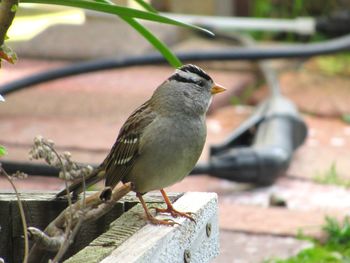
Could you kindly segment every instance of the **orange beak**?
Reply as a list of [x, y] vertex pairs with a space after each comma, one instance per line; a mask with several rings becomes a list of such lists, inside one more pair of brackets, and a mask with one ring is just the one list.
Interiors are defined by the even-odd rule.
[[211, 93], [212, 95], [223, 92], [226, 90], [224, 87], [218, 84], [214, 83], [213, 87], [211, 89]]

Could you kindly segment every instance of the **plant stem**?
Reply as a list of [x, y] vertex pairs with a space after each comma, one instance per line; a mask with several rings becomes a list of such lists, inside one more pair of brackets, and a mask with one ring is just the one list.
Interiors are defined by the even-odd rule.
[[16, 11], [18, 4], [18, 0], [4, 0], [0, 1], [0, 46], [2, 46], [6, 37], [6, 34], [9, 28], [10, 27], [15, 16]]
[[26, 263], [28, 262], [29, 246], [28, 238], [27, 225], [25, 217], [25, 215], [22, 203], [20, 199], [20, 197], [16, 187], [13, 182], [11, 178], [4, 169], [0, 166], [0, 174], [4, 175], [7, 180], [8, 180], [15, 192], [19, 209], [21, 219], [22, 223], [24, 238], [24, 255], [23, 262]]
[[47, 4], [67, 6], [81, 8], [96, 11], [112, 14], [120, 16], [124, 16], [146, 20], [178, 26], [182, 26], [187, 28], [199, 30], [213, 36], [213, 33], [205, 29], [198, 26], [189, 24], [175, 20], [169, 18], [164, 16], [153, 13], [125, 7], [110, 4], [106, 1], [102, 1], [72, 0], [49, 0], [51, 1], [43, 0], [21, 0], [21, 3], [30, 3]]

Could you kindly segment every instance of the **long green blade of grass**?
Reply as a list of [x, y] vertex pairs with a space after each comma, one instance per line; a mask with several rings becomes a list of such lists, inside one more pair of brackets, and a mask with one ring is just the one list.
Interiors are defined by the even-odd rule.
[[[181, 62], [173, 52], [159, 39], [146, 28], [141, 24], [134, 19], [129, 17], [124, 16], [120, 16], [123, 20], [131, 26], [150, 42], [163, 56], [169, 63], [171, 65], [175, 68], [179, 67], [183, 64]], [[96, 2], [104, 3], [109, 4], [114, 4], [109, 0], [93, 0]], [[148, 10], [151, 12], [157, 12], [156, 10], [152, 11]], [[148, 4], [144, 8], [149, 6]]]
[[176, 56], [161, 40], [156, 37], [146, 28], [134, 19], [132, 18], [121, 16], [122, 19], [130, 25], [148, 40], [163, 56], [174, 68], [180, 67], [182, 64], [181, 62]]
[[94, 2], [82, 0], [21, 0], [21, 3], [33, 3], [48, 4], [66, 6], [74, 7], [92, 10], [122, 16], [136, 18], [153, 21], [157, 22], [162, 23], [185, 27], [202, 31], [208, 34], [213, 35], [213, 33], [203, 28], [193, 25], [177, 21], [157, 14], [151, 12], [147, 12], [130, 8], [100, 2]]

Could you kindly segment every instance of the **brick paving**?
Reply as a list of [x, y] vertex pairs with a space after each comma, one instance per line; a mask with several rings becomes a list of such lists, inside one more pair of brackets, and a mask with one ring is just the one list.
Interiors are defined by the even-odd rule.
[[[336, 76], [321, 74], [316, 71], [312, 71], [304, 67], [300, 71], [293, 69], [293, 71], [287, 70], [288, 71], [280, 76], [281, 88], [282, 92], [296, 104], [301, 111], [322, 117], [338, 117], [344, 114], [348, 114], [350, 111], [350, 106], [348, 102], [349, 91], [348, 86], [349, 80], [347, 75], [340, 76]], [[255, 100], [258, 100], [266, 94], [266, 89], [260, 89], [255, 95]], [[312, 62], [307, 62], [306, 65], [313, 62], [310, 60]]]
[[[323, 174], [335, 163], [340, 178], [349, 178], [349, 169], [350, 126], [336, 118], [323, 118], [313, 115], [304, 115], [305, 120], [309, 127], [309, 136], [305, 144], [298, 150], [286, 176], [278, 180], [272, 187], [256, 188], [206, 176], [188, 177], [176, 185], [169, 187], [168, 191], [216, 191], [219, 196], [219, 202], [221, 237], [221, 254], [214, 262], [262, 262], [265, 258], [290, 256], [307, 244], [294, 238], [300, 228], [306, 233], [317, 237], [321, 236], [320, 226], [324, 223], [325, 214], [341, 218], [348, 213], [350, 206], [350, 193], [345, 187], [321, 185], [314, 182], [315, 176]], [[129, 113], [149, 96], [155, 87], [167, 77], [171, 71], [168, 67], [158, 66], [148, 66], [100, 72], [58, 80], [12, 94], [6, 97], [6, 103], [0, 103], [0, 143], [8, 148], [9, 153], [6, 159], [17, 160], [27, 160], [27, 153], [34, 135], [40, 134], [55, 141], [59, 149], [71, 151], [75, 160], [82, 162], [97, 163], [102, 160], [114, 141], [118, 130]], [[208, 71], [216, 81], [229, 88], [229, 92], [214, 100], [213, 109], [208, 117], [208, 133], [207, 144], [200, 161], [205, 161], [208, 153], [208, 145], [219, 142], [244, 120], [252, 111], [251, 107], [235, 107], [229, 106], [231, 95], [241, 92], [242, 88], [255, 81], [252, 73], [222, 70], [215, 63], [207, 65]], [[0, 84], [25, 75], [66, 64], [68, 62], [53, 62], [22, 59], [15, 67], [5, 64], [1, 72]], [[62, 186], [62, 182], [55, 178], [30, 177], [24, 181], [15, 182], [22, 191], [59, 190]], [[292, 99], [303, 105], [309, 102], [302, 93], [287, 86]], [[286, 201], [286, 207], [270, 207], [269, 200], [273, 194]], [[0, 190], [10, 190], [9, 186], [4, 179], [0, 179]], [[289, 82], [285, 79], [291, 78], [287, 75], [283, 77], [285, 87]]]
[[[267, 235], [258, 235], [235, 232], [236, 231], [225, 231], [221, 230], [221, 234], [220, 238], [221, 244], [220, 255], [212, 262], [217, 263], [243, 263], [262, 262], [262, 259], [272, 259], [277, 257], [282, 258], [287, 258], [294, 255], [302, 249], [310, 247], [310, 243], [306, 241], [300, 241], [290, 237], [282, 237]], [[229, 243], [229, 246], [224, 244]]]

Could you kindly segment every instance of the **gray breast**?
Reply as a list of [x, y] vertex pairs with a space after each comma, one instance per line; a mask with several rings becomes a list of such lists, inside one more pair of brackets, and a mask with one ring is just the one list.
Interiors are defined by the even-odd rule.
[[136, 192], [146, 192], [163, 188], [171, 185], [183, 179], [191, 171], [198, 160], [202, 151], [205, 142], [206, 134], [206, 128], [204, 118], [186, 119], [180, 122], [174, 122], [172, 118], [164, 118], [160, 117], [149, 126], [142, 137], [143, 141], [139, 156], [135, 161], [134, 166], [129, 175], [125, 179], [134, 183]]

